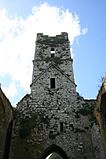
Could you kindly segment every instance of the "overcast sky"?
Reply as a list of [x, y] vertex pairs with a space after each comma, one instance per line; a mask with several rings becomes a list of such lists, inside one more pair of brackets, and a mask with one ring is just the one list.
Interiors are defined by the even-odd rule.
[[68, 32], [71, 46], [74, 63], [73, 65], [74, 69], [75, 81], [77, 85], [77, 91], [85, 98], [91, 99], [92, 98], [96, 98], [100, 84], [101, 84], [101, 78], [105, 75], [106, 71], [106, 30], [105, 32], [106, 24], [106, 20], [105, 16], [106, 8], [106, 1], [104, 0], [66, 0], [40, 0], [42, 1], [34, 0], [1, 0], [0, 3], [0, 81], [2, 89], [11, 102], [14, 106], [26, 93], [30, 93], [30, 86], [32, 78], [32, 70], [33, 68], [32, 61], [34, 58], [36, 35], [36, 33], [41, 32], [44, 34], [52, 35], [61, 34], [61, 32]]

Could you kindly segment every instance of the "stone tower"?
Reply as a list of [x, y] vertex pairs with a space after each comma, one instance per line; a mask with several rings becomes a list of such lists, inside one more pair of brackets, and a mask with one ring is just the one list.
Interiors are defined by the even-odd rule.
[[[73, 100], [76, 95], [76, 87], [74, 79], [72, 63], [73, 61], [71, 57], [69, 40], [68, 39], [68, 35], [67, 33], [63, 33], [60, 35], [55, 36], [57, 37], [52, 37], [46, 36], [40, 33], [41, 34], [37, 34], [36, 47], [35, 51], [35, 55], [33, 63], [33, 71], [31, 89], [32, 98], [35, 102], [36, 99], [36, 103], [40, 103], [38, 107], [43, 104], [43, 107], [56, 108], [56, 109], [59, 107], [60, 108], [64, 107], [61, 104], [62, 100], [64, 100], [64, 98], [69, 101], [72, 96]], [[67, 109], [66, 105], [63, 109]], [[60, 103], [61, 107], [57, 105]], [[71, 97], [70, 95], [69, 92], [71, 93]]]
[[73, 69], [72, 65], [73, 61], [71, 57], [70, 46], [67, 33], [61, 33], [61, 35], [57, 35], [54, 37], [50, 37], [41, 33], [37, 34], [36, 44], [35, 55], [33, 62], [33, 71], [31, 89], [31, 94], [27, 94], [18, 104], [16, 110], [16, 117], [14, 121], [14, 127], [12, 137], [11, 147], [10, 154], [10, 159], [47, 159], [48, 156], [51, 156], [48, 158], [77, 159], [95, 159], [92, 144], [91, 128], [91, 124], [89, 120], [89, 111], [83, 98], [79, 96], [76, 90], [76, 85], [74, 80]]

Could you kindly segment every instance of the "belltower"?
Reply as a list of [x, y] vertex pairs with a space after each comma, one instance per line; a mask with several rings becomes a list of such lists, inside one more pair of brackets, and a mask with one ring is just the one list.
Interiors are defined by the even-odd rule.
[[66, 33], [61, 33], [61, 35], [58, 35], [54, 37], [50, 37], [46, 35], [41, 34], [43, 33], [38, 33], [37, 35], [36, 44], [35, 55], [33, 63], [33, 74], [32, 83], [33, 83], [35, 79], [39, 76], [39, 74], [46, 70], [52, 64], [53, 64], [57, 67], [61, 69], [61, 71], [67, 75], [70, 79], [74, 83], [73, 71], [72, 64], [73, 61], [71, 57], [70, 47], [70, 43], [68, 39], [68, 34]]
[[[58, 91], [64, 89], [64, 93], [65, 92], [65, 88], [68, 83], [70, 83], [70, 85], [68, 89], [67, 87], [67, 92], [69, 88], [71, 92], [74, 96], [76, 93], [76, 87], [74, 79], [73, 68], [72, 64], [73, 62], [72, 57], [71, 59], [70, 44], [68, 37], [68, 34], [64, 32], [60, 34], [62, 35], [57, 35], [54, 37], [50, 37], [41, 33], [38, 33], [37, 36], [36, 43], [35, 56], [33, 62], [33, 71], [31, 89], [32, 96], [35, 100], [36, 97], [41, 95], [41, 92], [44, 92], [43, 96], [45, 99], [45, 95], [44, 95], [46, 90], [49, 89], [49, 91], [57, 90], [58, 88]], [[38, 87], [38, 79], [42, 79], [40, 80], [40, 84]], [[42, 91], [39, 90], [42, 89]]]
[[70, 49], [70, 45], [67, 33], [63, 32], [61, 35], [57, 35], [53, 37], [50, 37], [41, 33], [37, 34], [35, 53], [33, 64], [33, 69], [31, 89], [31, 94], [27, 94], [18, 104], [16, 110], [16, 114], [15, 123], [12, 142], [12, 148], [10, 156], [10, 159], [46, 159], [51, 155], [51, 158], [72, 159], [94, 159], [93, 153], [91, 145], [92, 145], [90, 130], [90, 123], [87, 116], [84, 115], [85, 111], [83, 107], [85, 108], [85, 102], [83, 98], [79, 96], [76, 90], [76, 85], [74, 80], [73, 69], [73, 61], [71, 55]]

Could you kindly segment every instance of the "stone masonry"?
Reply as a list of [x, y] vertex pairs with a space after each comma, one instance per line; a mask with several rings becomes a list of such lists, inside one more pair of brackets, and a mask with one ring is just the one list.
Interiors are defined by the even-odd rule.
[[67, 32], [62, 32], [61, 35], [57, 35], [53, 37], [50, 37], [41, 33], [37, 33], [35, 52], [33, 63], [33, 70], [31, 88], [31, 93], [24, 96], [18, 103], [16, 108], [13, 108], [3, 92], [0, 87], [0, 159], [106, 159], [106, 78], [103, 79], [102, 85], [98, 93], [96, 100], [86, 100], [82, 97], [76, 92], [76, 86], [74, 78], [73, 67], [73, 60], [71, 56], [70, 45]]
[[12, 125], [13, 121], [13, 110], [11, 105], [9, 101], [6, 97], [2, 90], [1, 89], [0, 87], [0, 159], [7, 159], [9, 155], [9, 151], [11, 138]]
[[54, 153], [61, 156], [64, 159], [95, 159], [95, 155], [93, 146], [92, 141], [91, 126], [92, 128], [92, 108], [88, 104], [76, 91], [76, 85], [74, 80], [73, 67], [73, 60], [71, 57], [70, 47], [70, 43], [68, 39], [68, 34], [64, 32], [54, 37], [50, 37], [41, 33], [37, 34], [35, 54], [33, 62], [33, 70], [31, 88], [31, 93], [26, 95], [17, 105], [16, 110], [16, 114], [14, 122], [11, 145], [10, 154], [10, 159], [46, 159], [49, 155]]

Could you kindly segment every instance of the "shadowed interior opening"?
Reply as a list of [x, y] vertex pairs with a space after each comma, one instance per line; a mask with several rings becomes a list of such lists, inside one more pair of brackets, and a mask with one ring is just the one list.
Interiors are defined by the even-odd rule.
[[68, 159], [68, 158], [65, 152], [58, 146], [53, 144], [54, 145], [52, 145], [45, 150], [43, 154], [42, 159]]

